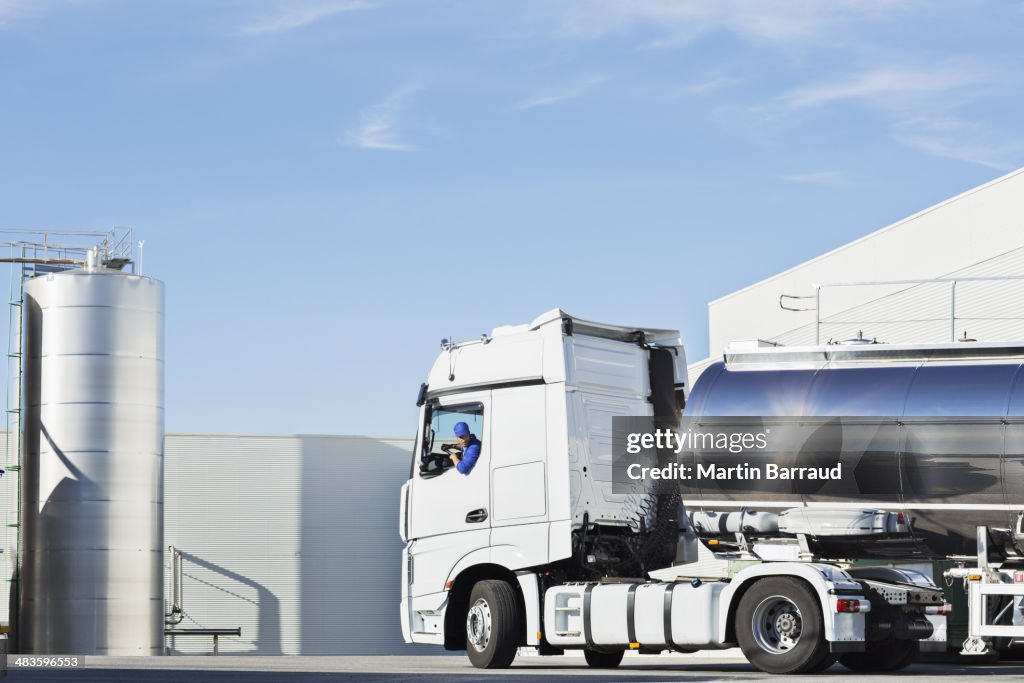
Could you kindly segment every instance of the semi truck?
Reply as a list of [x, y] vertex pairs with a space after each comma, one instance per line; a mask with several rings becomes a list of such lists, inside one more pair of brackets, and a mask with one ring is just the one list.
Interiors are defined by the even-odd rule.
[[[1024, 348], [980, 344], [912, 346], [857, 343], [804, 348], [736, 346], [689, 387], [685, 350], [676, 330], [599, 324], [553, 309], [524, 325], [506, 326], [466, 342], [446, 341], [418, 394], [419, 419], [410, 474], [400, 493], [400, 534], [403, 541], [401, 623], [405, 641], [461, 650], [480, 668], [508, 667], [521, 647], [549, 656], [580, 649], [590, 667], [615, 668], [627, 651], [650, 654], [739, 647], [754, 667], [769, 673], [815, 673], [837, 662], [856, 671], [893, 671], [911, 663], [920, 652], [945, 650], [949, 602], [933, 577], [900, 563], [954, 559], [947, 579], [969, 595], [970, 633], [963, 652], [978, 654], [1024, 637], [1021, 511], [1024, 507], [1024, 457], [1012, 415], [1024, 415], [1024, 392], [1016, 396]], [[869, 448], [837, 448], [830, 456], [853, 477], [777, 488], [738, 482], [650, 488], [616, 486], [614, 417], [647, 418], [660, 427], [678, 430], [680, 422], [724, 417], [862, 417], [875, 426]], [[454, 424], [464, 422], [480, 441], [479, 458], [465, 474], [451, 467]], [[695, 562], [710, 551], [720, 562]]]

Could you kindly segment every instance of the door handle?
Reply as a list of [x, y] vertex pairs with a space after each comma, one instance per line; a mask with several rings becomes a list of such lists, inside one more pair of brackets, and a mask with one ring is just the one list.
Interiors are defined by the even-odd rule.
[[473, 510], [467, 513], [465, 520], [468, 523], [477, 523], [485, 521], [487, 518], [487, 511], [484, 507], [479, 509]]

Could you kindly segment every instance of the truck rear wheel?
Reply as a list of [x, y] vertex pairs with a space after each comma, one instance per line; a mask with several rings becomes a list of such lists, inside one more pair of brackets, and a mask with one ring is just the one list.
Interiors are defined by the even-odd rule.
[[624, 650], [620, 650], [612, 652], [606, 652], [589, 649], [585, 649], [583, 654], [588, 665], [593, 668], [610, 669], [618, 667], [624, 656]]
[[839, 663], [851, 671], [860, 672], [888, 672], [900, 670], [914, 662], [919, 651], [919, 641], [907, 640], [894, 640], [876, 644], [868, 644], [866, 651], [862, 653], [850, 653], [842, 655], [838, 658]]
[[466, 650], [471, 663], [478, 668], [507, 668], [515, 658], [519, 643], [522, 621], [514, 589], [509, 583], [499, 580], [484, 580], [476, 583], [471, 591], [466, 621]]
[[817, 597], [807, 585], [797, 579], [786, 577], [773, 577], [760, 580], [751, 587], [741, 599], [736, 615], [736, 636], [744, 655], [758, 670], [775, 674], [791, 674], [814, 673], [829, 657], [828, 643], [825, 641], [821, 607]]

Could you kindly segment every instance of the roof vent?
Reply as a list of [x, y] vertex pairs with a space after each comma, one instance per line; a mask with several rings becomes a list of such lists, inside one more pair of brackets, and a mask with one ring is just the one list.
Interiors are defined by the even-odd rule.
[[859, 330], [857, 337], [844, 340], [829, 341], [829, 345], [837, 345], [852, 346], [865, 345], [878, 344], [877, 338], [868, 339], [864, 337], [862, 330]]

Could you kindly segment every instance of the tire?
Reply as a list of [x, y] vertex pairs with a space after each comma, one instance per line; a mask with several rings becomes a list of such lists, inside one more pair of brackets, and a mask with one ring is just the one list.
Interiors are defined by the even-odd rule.
[[620, 650], [612, 652], [606, 652], [588, 649], [584, 649], [584, 656], [587, 663], [591, 668], [606, 669], [612, 669], [618, 667], [624, 656], [624, 650]]
[[841, 655], [838, 660], [841, 665], [854, 672], [890, 672], [902, 669], [913, 663], [919, 652], [919, 641], [905, 640], [895, 640], [868, 646], [864, 653], [849, 653]]
[[774, 674], [795, 674], [814, 673], [830, 656], [827, 640], [825, 641], [821, 607], [818, 598], [804, 582], [791, 577], [771, 577], [757, 581], [742, 597], [736, 615], [735, 629], [738, 642], [748, 661], [761, 671]]
[[476, 583], [471, 591], [466, 618], [466, 650], [471, 663], [477, 668], [488, 669], [507, 668], [515, 658], [522, 633], [522, 620], [515, 591], [509, 583], [499, 580], [485, 580]]

